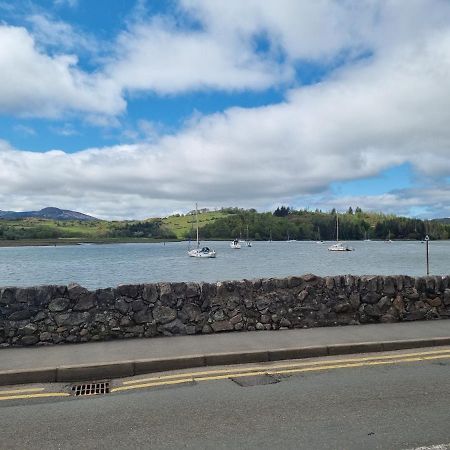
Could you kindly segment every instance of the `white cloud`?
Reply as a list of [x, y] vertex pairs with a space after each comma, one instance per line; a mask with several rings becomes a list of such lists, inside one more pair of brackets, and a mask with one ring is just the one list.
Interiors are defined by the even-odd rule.
[[119, 36], [115, 55], [106, 70], [110, 77], [126, 90], [154, 91], [163, 94], [169, 94], [202, 89], [236, 90], [249, 89], [260, 90], [280, 83], [292, 77], [292, 70], [278, 65], [259, 57], [239, 39], [232, 38], [225, 40], [201, 30], [196, 31], [179, 29], [171, 21], [158, 18], [146, 23], [135, 24], [130, 31], [124, 32]]
[[49, 56], [39, 51], [36, 47], [33, 38], [26, 29], [12, 26], [0, 25], [0, 113], [13, 114], [26, 116], [59, 117], [63, 112], [72, 111], [86, 111], [99, 114], [119, 114], [125, 107], [125, 103], [121, 96], [119, 87], [112, 81], [99, 74], [87, 74], [77, 68], [77, 58], [72, 55], [61, 55]]
[[[409, 162], [417, 173], [437, 177], [450, 177], [450, 108], [450, 50], [449, 3], [437, 0], [411, 0], [401, 15], [396, 1], [333, 2], [329, 12], [329, 2], [286, 2], [277, 10], [274, 2], [245, 1], [240, 10], [232, 0], [221, 10], [221, 2], [183, 1], [205, 26], [195, 30], [183, 29], [164, 18], [133, 24], [118, 39], [118, 52], [103, 75], [88, 75], [76, 69], [75, 61], [66, 56], [51, 57], [37, 51], [29, 34], [23, 29], [1, 27], [10, 38], [9, 49], [0, 48], [0, 65], [8, 68], [7, 76], [0, 72], [0, 110], [54, 114], [66, 109], [87, 111], [90, 120], [107, 121], [124, 107], [120, 90], [172, 93], [208, 88], [222, 89], [263, 88], [289, 77], [290, 64], [306, 59], [318, 60], [339, 58], [342, 53], [368, 49], [373, 56], [357, 62], [348, 62], [321, 83], [292, 89], [282, 103], [256, 108], [231, 108], [222, 113], [192, 118], [180, 132], [165, 135], [151, 123], [143, 122], [134, 133], [139, 137], [149, 131], [151, 139], [142, 143], [87, 150], [73, 154], [56, 151], [44, 153], [21, 152], [7, 147], [0, 151], [0, 178], [9, 182], [0, 184], [0, 199], [10, 209], [29, 202], [67, 207], [106, 217], [146, 217], [156, 212], [188, 208], [197, 200], [206, 206], [224, 205], [261, 206], [282, 199], [312, 198], [327, 191], [329, 183], [373, 176], [390, 167]], [[372, 197], [349, 197], [341, 200], [364, 208], [409, 210], [417, 206], [429, 206], [430, 211], [448, 211], [449, 197], [448, 183], [441, 180], [424, 190], [413, 189]], [[268, 53], [255, 52], [253, 38], [265, 32], [271, 41]], [[292, 36], [297, 26], [302, 39], [297, 43]], [[277, 59], [281, 50], [287, 54], [282, 63]], [[323, 202], [331, 204], [337, 200], [323, 198]]]
[[54, 5], [59, 7], [60, 6], [67, 6], [71, 8], [74, 8], [78, 6], [79, 0], [53, 0]]
[[34, 136], [36, 135], [36, 130], [33, 128], [22, 124], [18, 124], [14, 126], [14, 131], [16, 131], [18, 133], [23, 135]]
[[86, 52], [92, 55], [97, 53], [101, 44], [85, 32], [81, 32], [68, 23], [60, 20], [56, 20], [48, 14], [35, 13], [27, 17], [27, 22], [31, 24], [33, 38], [38, 43], [45, 48], [57, 49], [59, 52], [64, 51], [78, 52], [79, 53]]
[[[450, 30], [433, 32], [425, 39], [400, 46], [385, 56], [341, 69], [333, 78], [316, 85], [293, 89], [284, 103], [258, 108], [232, 108], [222, 113], [200, 117], [188, 123], [185, 129], [173, 135], [163, 135], [154, 142], [86, 150], [72, 155], [57, 151], [42, 154], [21, 152], [11, 150], [0, 152], [0, 178], [8, 176], [8, 183], [0, 185], [0, 194], [7, 198], [30, 195], [37, 199], [51, 197], [54, 192], [75, 204], [94, 212], [97, 204], [108, 217], [123, 217], [132, 204], [136, 215], [144, 217], [152, 214], [151, 208], [158, 204], [168, 211], [199, 201], [203, 204], [214, 205], [239, 204], [249, 206], [267, 205], [279, 199], [287, 200], [326, 192], [330, 183], [373, 176], [390, 167], [409, 162], [418, 173], [450, 176], [449, 156], [450, 86], [447, 75], [450, 71]], [[382, 196], [368, 197], [358, 205], [365, 207], [398, 203], [398, 209], [425, 203], [436, 209], [444, 205], [450, 190], [430, 188], [423, 192], [416, 189]]]

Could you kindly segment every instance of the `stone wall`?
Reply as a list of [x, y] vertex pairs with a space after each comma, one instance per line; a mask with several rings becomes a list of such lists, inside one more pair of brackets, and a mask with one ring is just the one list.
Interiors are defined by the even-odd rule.
[[339, 276], [323, 278], [311, 275], [276, 279], [263, 279], [206, 283], [164, 283], [121, 286], [90, 291], [78, 285], [22, 288], [6, 287], [0, 289], [0, 347], [27, 345], [40, 345], [140, 337], [208, 333], [237, 330], [261, 330], [326, 326], [450, 318], [450, 276], [413, 278], [406, 276]]

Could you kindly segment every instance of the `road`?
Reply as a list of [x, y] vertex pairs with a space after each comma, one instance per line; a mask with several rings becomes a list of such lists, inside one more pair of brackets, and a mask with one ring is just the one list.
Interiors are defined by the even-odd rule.
[[318, 359], [307, 361], [289, 361], [245, 366], [237, 366], [199, 372], [193, 377], [193, 370], [142, 381], [143, 377], [126, 381], [118, 380], [113, 383], [113, 393], [101, 396], [8, 399], [0, 402], [0, 449], [159, 449], [255, 449], [407, 449], [444, 444], [439, 449], [450, 449], [450, 348], [415, 351]]

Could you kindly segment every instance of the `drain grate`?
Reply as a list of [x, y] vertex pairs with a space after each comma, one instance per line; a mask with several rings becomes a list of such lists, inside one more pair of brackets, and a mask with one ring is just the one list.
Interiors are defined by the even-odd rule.
[[109, 382], [100, 382], [98, 383], [90, 383], [75, 385], [72, 387], [72, 391], [73, 395], [78, 396], [86, 396], [106, 394], [110, 393]]

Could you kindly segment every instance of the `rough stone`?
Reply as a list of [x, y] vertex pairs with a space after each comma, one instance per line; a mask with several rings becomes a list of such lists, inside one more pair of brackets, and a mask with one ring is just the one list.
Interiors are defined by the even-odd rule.
[[151, 313], [149, 309], [144, 309], [137, 312], [133, 314], [133, 319], [136, 324], [140, 324], [152, 322], [153, 318]]
[[156, 306], [153, 311], [153, 316], [158, 323], [164, 324], [168, 323], [172, 321], [177, 317], [177, 313], [176, 310], [166, 306]]
[[87, 311], [91, 309], [95, 306], [95, 296], [91, 294], [82, 297], [78, 300], [73, 308], [74, 311]]
[[23, 336], [20, 341], [22, 345], [27, 346], [36, 344], [39, 340], [40, 339], [36, 336], [32, 335], [25, 335], [27, 336]]
[[437, 307], [441, 305], [442, 304], [442, 300], [441, 299], [437, 297], [437, 298], [430, 299], [426, 299], [426, 301], [429, 305], [433, 307]]
[[67, 298], [56, 298], [48, 305], [48, 309], [53, 312], [65, 311], [69, 306], [71, 301]]
[[343, 275], [323, 278], [311, 275], [281, 279], [246, 280], [211, 283], [166, 283], [139, 285], [123, 285], [115, 289], [109, 288], [92, 292], [79, 285], [20, 288], [8, 287], [0, 288], [0, 346], [79, 342], [134, 337], [204, 333], [227, 331], [300, 328], [411, 320], [426, 320], [450, 318], [450, 277], [364, 276]]
[[230, 321], [226, 320], [221, 321], [213, 322], [211, 325], [212, 330], [215, 332], [225, 331], [229, 331], [233, 330], [234, 326], [233, 325]]

